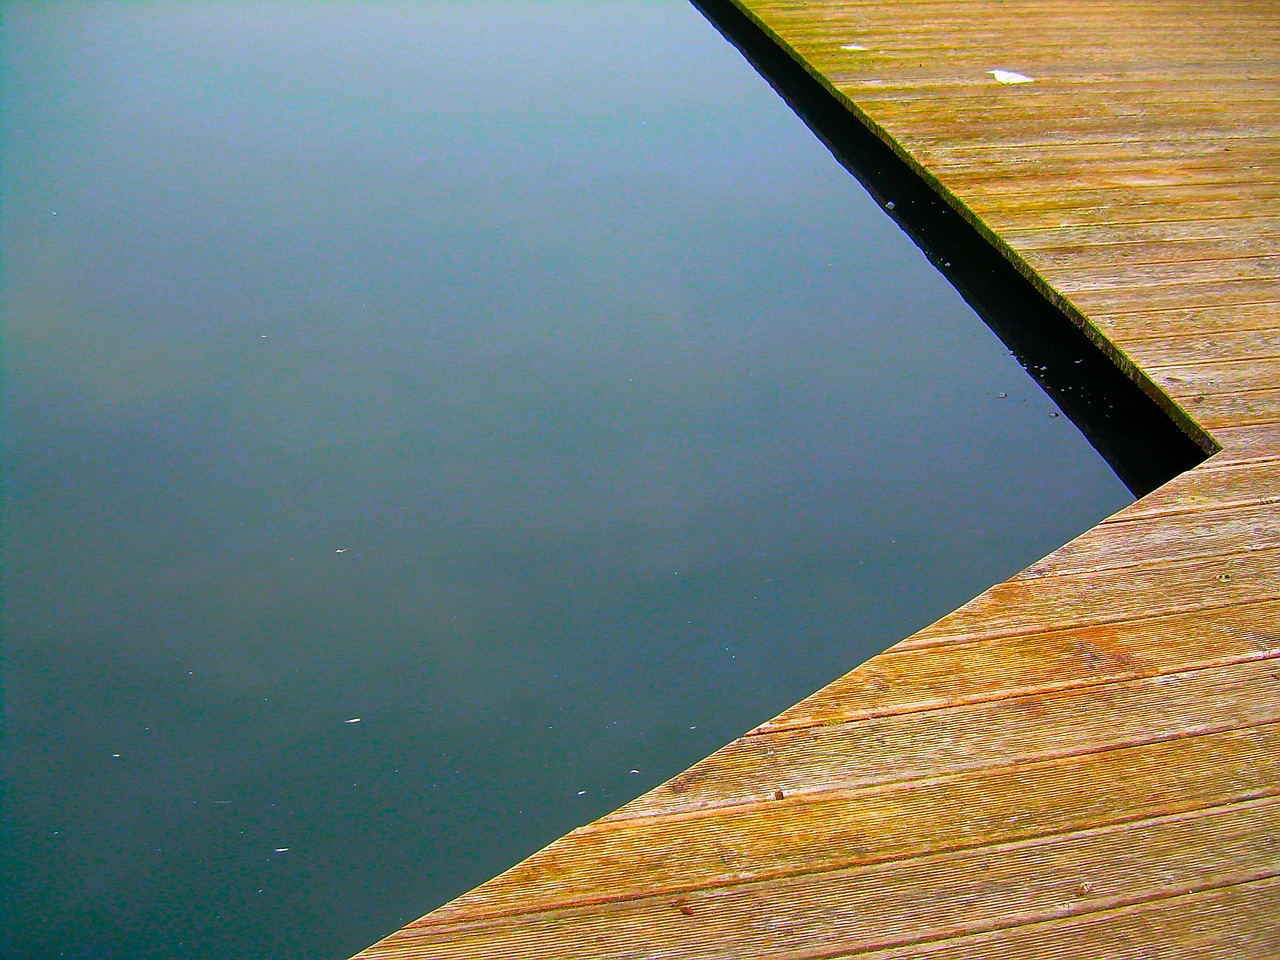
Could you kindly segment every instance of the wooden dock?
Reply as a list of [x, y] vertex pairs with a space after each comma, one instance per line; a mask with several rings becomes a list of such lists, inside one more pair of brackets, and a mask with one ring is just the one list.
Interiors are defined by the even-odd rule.
[[371, 946], [360, 958], [966, 958], [1280, 958], [1280, 389], [1280, 2], [1161, 0], [736, 0], [757, 25], [807, 67], [1188, 428], [1221, 452], [1072, 542], [613, 814], [574, 832], [486, 884]]

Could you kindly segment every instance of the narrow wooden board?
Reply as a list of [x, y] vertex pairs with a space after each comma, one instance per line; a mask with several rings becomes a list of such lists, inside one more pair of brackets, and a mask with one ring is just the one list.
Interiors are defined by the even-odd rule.
[[[979, 639], [956, 639], [925, 646], [899, 645], [845, 675], [756, 729], [756, 733], [822, 725], [1064, 689], [1089, 688], [1101, 683], [1216, 667], [1275, 655], [1280, 649], [1280, 601], [1239, 604], [1117, 623]], [[1079, 689], [1079, 695], [1087, 699], [1090, 691]]]
[[1209, 363], [1280, 356], [1280, 327], [1270, 329], [1252, 330], [1234, 330], [1219, 334], [1194, 334], [1186, 336], [1127, 340], [1126, 351], [1131, 358], [1145, 369], [1149, 370], [1192, 363]]
[[998, 584], [898, 645], [895, 649], [927, 647], [935, 644], [1078, 628], [1091, 625], [1112, 624], [1280, 598], [1280, 550], [1273, 549], [1209, 558], [1197, 558], [1128, 570], [1121, 575], [1098, 577], [1089, 572], [1023, 579], [1017, 578]]
[[1280, 902], [1280, 882], [1271, 877], [1252, 882], [1109, 911], [1089, 916], [1016, 927], [994, 933], [883, 951], [858, 953], [866, 960], [971, 960], [975, 957], [999, 957], [1011, 960], [1148, 960], [1153, 957], [1183, 960], [1271, 960], [1280, 955], [1280, 926], [1267, 922]]
[[1238, 465], [1258, 464], [1280, 458], [1280, 431], [1269, 425], [1234, 424], [1224, 426], [1215, 431], [1214, 439], [1223, 449], [1197, 469], [1202, 471], [1225, 468]]
[[1243, 390], [1227, 394], [1204, 394], [1192, 393], [1178, 397], [1178, 401], [1195, 422], [1212, 432], [1216, 432], [1227, 426], [1251, 424], [1275, 424], [1280, 422], [1280, 389], [1261, 389], [1257, 390]]
[[[616, 820], [606, 818], [574, 832], [436, 912], [430, 923], [445, 923], [653, 896], [675, 898], [714, 887], [822, 872], [1037, 838], [1200, 810], [1280, 794], [1280, 724], [1190, 737], [1091, 754], [972, 772], [966, 777], [767, 801], [692, 814]], [[1215, 779], [1203, 776], [1210, 766], [1222, 775]]]
[[1230, 256], [1224, 247], [1214, 259], [1179, 260], [1149, 263], [1132, 263], [1118, 257], [1109, 263], [1099, 262], [1079, 264], [1061, 263], [1054, 266], [1037, 254], [1028, 254], [1027, 263], [1039, 272], [1052, 270], [1057, 288], [1068, 293], [1083, 290], [1150, 287], [1170, 285], [1185, 285], [1247, 281], [1275, 282], [1280, 276], [1280, 257], [1273, 255]]
[[[1272, 658], [1095, 685], [1084, 698], [1075, 687], [1029, 693], [957, 706], [846, 721], [809, 729], [789, 728], [743, 737], [611, 815], [609, 819], [638, 818], [765, 802], [779, 791], [789, 797], [946, 776], [1029, 761], [1072, 756], [1194, 734], [1280, 721], [1280, 659]], [[1249, 688], [1254, 695], [1242, 700], [1235, 693]]]
[[1066, 226], [1051, 222], [1038, 225], [1025, 225], [1009, 230], [1004, 236], [1005, 242], [1024, 252], [1043, 249], [1077, 248], [1093, 245], [1101, 247], [1222, 240], [1228, 243], [1258, 241], [1271, 245], [1280, 239], [1280, 217], [1238, 211], [1232, 216], [1194, 220], [1140, 221], [1116, 226], [1097, 223], [1081, 226]]
[[1268, 302], [1256, 304], [1235, 304], [1193, 307], [1183, 304], [1156, 309], [1137, 300], [1121, 309], [1115, 309], [1089, 318], [1090, 324], [1107, 331], [1126, 351], [1131, 342], [1139, 344], [1136, 349], [1145, 349], [1147, 341], [1155, 337], [1183, 338], [1194, 335], [1213, 337], [1236, 333], [1275, 330], [1278, 305]]
[[1182, 474], [1152, 493], [1123, 509], [1106, 522], [1197, 512], [1205, 510], [1280, 503], [1280, 464], [1225, 461], [1213, 464], [1211, 469], [1201, 468]]
[[1195, 269], [1204, 270], [1206, 265], [1222, 260], [1229, 266], [1238, 261], [1276, 263], [1280, 258], [1280, 237], [1263, 236], [1250, 229], [1238, 237], [1215, 237], [1207, 239], [1180, 239], [1141, 242], [1130, 239], [1123, 243], [1063, 244], [1028, 249], [1024, 246], [1021, 252], [1028, 263], [1038, 270], [1057, 270], [1084, 271], [1092, 269], [1112, 270], [1118, 267], [1131, 268], [1152, 267], [1156, 265], [1198, 265]]
[[1129, 826], [1086, 831], [1049, 839], [919, 858], [911, 861], [700, 891], [680, 898], [644, 897], [600, 907], [563, 908], [457, 926], [437, 917], [405, 929], [388, 942], [361, 955], [366, 960], [402, 955], [416, 946], [435, 960], [466, 960], [478, 956], [515, 960], [564, 956], [569, 943], [596, 960], [675, 956], [688, 960], [726, 960], [815, 957], [917, 943], [926, 935], [954, 936], [1089, 913], [1230, 886], [1280, 872], [1280, 849], [1270, 838], [1280, 820], [1280, 804], [1256, 801]]
[[1206, 358], [1204, 354], [1183, 357], [1181, 363], [1167, 362], [1146, 367], [1146, 372], [1170, 393], [1176, 395], [1190, 391], [1199, 394], [1217, 394], [1240, 393], [1280, 388], [1280, 356], [1256, 356], [1237, 358]]
[[1148, 516], [1114, 518], [1093, 528], [1018, 574], [1019, 581], [1065, 574], [1094, 574], [1115, 569], [1160, 566], [1172, 560], [1233, 556], [1257, 550], [1280, 550], [1280, 513], [1270, 503], [1240, 505]]

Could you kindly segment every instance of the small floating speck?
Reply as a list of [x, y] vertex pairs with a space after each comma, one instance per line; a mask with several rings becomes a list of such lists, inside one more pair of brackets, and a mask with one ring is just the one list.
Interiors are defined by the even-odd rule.
[[344, 721], [345, 724], [353, 724], [358, 723], [362, 721], [362, 717], [354, 717]]
[[586, 795], [586, 791], [582, 790], [577, 792], [577, 796], [582, 796]]
[[287, 847], [281, 847], [279, 848], [274, 848], [274, 853], [280, 853], [287, 852], [291, 849]]
[[341, 548], [335, 550], [335, 553], [340, 554], [346, 553], [349, 548]]
[[1034, 82], [1034, 78], [1020, 73], [998, 69], [986, 71], [1002, 84], [1022, 84]]
[[1057, 418], [1060, 416], [1060, 412], [1054, 411], [1049, 413], [1050, 418]]
[[891, 200], [884, 204], [886, 210], [892, 210], [896, 208], [896, 203]]
[[121, 758], [122, 756], [121, 754], [117, 753], [110, 755], [114, 758]]
[[997, 398], [1004, 399], [1009, 397], [1008, 393], [1002, 391], [997, 394]]
[[628, 771], [631, 774], [638, 774], [641, 772], [637, 769], [632, 769]]

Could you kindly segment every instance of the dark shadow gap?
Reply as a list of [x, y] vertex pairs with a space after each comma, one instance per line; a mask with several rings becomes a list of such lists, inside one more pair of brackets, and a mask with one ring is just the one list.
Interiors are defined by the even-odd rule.
[[1137, 498], [1205, 460], [1207, 452], [1063, 313], [1048, 300], [1009, 261], [862, 122], [729, 0], [690, 0], [693, 4], [739, 51], [919, 247], [1010, 350], [1035, 381], [1080, 430]]

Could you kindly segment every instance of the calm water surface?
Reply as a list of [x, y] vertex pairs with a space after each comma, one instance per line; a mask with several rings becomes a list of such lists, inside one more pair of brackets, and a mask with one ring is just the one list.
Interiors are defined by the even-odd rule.
[[339, 958], [660, 781], [1127, 503], [1124, 488], [955, 293], [730, 46], [681, 0], [505, 3], [8, 3], [3, 4], [4, 619], [6, 958]]

